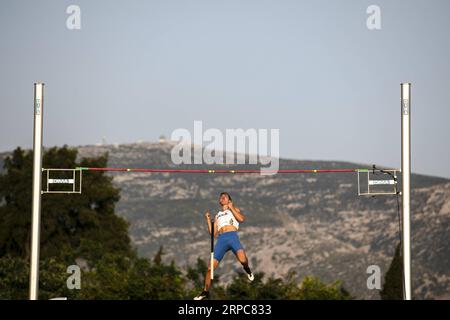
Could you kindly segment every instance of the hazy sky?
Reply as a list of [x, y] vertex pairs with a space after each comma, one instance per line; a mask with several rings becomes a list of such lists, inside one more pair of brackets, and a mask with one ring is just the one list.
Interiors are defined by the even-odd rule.
[[[104, 138], [109, 143], [123, 143], [141, 140], [154, 141], [162, 134], [169, 136], [177, 128], [193, 129], [194, 120], [202, 120], [204, 128], [233, 128], [280, 129], [280, 152], [282, 157], [302, 159], [341, 160], [400, 167], [400, 82], [412, 82], [412, 167], [414, 172], [450, 177], [450, 36], [450, 1], [392, 1], [337, 0], [321, 1], [252, 0], [70, 1], [30, 1], [2, 0], [0, 10], [0, 152], [20, 146], [31, 148], [33, 121], [33, 82], [45, 81], [45, 146], [95, 144]], [[381, 8], [381, 30], [369, 30], [366, 25], [367, 7], [374, 4]], [[73, 3], [81, 8], [81, 30], [68, 30], [66, 8]]]

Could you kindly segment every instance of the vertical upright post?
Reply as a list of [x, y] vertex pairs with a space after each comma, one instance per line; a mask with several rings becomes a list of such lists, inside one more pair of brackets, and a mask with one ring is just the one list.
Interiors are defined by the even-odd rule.
[[210, 277], [212, 281], [214, 278], [214, 219], [211, 219], [211, 246], [210, 265]]
[[39, 278], [40, 225], [41, 209], [42, 158], [42, 143], [43, 121], [43, 109], [44, 87], [44, 83], [34, 83], [34, 119], [33, 142], [33, 175], [32, 198], [32, 224], [31, 245], [30, 278], [29, 296], [30, 300], [34, 300], [38, 299]]
[[401, 83], [401, 116], [402, 140], [401, 144], [402, 152], [402, 164], [401, 168], [402, 172], [402, 204], [403, 232], [402, 236], [403, 248], [403, 269], [405, 297], [406, 300], [411, 300], [411, 289], [412, 285], [411, 276], [411, 234], [410, 193], [411, 188], [410, 184], [411, 170], [411, 156], [410, 121], [410, 103], [411, 83]]

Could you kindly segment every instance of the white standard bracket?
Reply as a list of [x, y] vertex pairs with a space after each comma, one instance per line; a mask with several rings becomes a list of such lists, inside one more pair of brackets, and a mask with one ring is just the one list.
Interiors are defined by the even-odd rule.
[[358, 196], [394, 195], [398, 194], [397, 185], [398, 185], [397, 174], [401, 171], [394, 169], [389, 169], [384, 170], [380, 169], [362, 169], [357, 171], [358, 185]]
[[41, 169], [44, 174], [44, 189], [40, 192], [43, 194], [50, 193], [54, 194], [58, 193], [67, 194], [75, 194], [73, 193], [81, 194], [82, 186], [82, 170], [78, 168], [74, 169], [45, 168]]

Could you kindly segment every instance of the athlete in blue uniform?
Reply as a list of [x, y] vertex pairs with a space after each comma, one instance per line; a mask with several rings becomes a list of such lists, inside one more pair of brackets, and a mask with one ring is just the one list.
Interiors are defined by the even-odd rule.
[[[231, 250], [244, 268], [250, 281], [254, 281], [254, 276], [251, 271], [248, 264], [248, 260], [243, 247], [240, 242], [237, 232], [239, 228], [239, 223], [244, 222], [245, 218], [240, 209], [234, 206], [230, 195], [223, 191], [220, 195], [219, 202], [221, 209], [215, 217], [214, 224], [214, 230], [211, 230], [212, 228], [209, 211], [205, 213], [205, 218], [207, 222], [209, 232], [214, 232], [214, 237], [217, 237], [217, 242], [214, 249], [213, 267], [216, 269], [227, 251]], [[211, 263], [209, 263], [205, 278], [205, 287], [201, 294], [194, 298], [196, 300], [201, 300], [209, 297], [209, 290], [211, 283]]]

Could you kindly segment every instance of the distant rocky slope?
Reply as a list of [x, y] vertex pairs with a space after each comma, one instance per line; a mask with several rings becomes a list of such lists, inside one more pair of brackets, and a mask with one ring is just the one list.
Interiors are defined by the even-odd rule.
[[[138, 173], [108, 173], [114, 176], [114, 181], [122, 190], [117, 212], [130, 222], [130, 234], [140, 254], [151, 257], [162, 244], [165, 248], [167, 260], [173, 260], [179, 265], [193, 264], [198, 257], [208, 258], [209, 244], [203, 216], [206, 210], [213, 212], [217, 209], [217, 196], [222, 191], [228, 191], [233, 196], [235, 204], [244, 210], [248, 218], [240, 230], [241, 240], [256, 271], [263, 271], [268, 275], [282, 276], [290, 271], [295, 271], [299, 277], [314, 275], [328, 282], [342, 280], [345, 288], [358, 298], [379, 299], [378, 290], [368, 290], [366, 284], [367, 277], [366, 270], [369, 265], [379, 265], [383, 274], [387, 271], [399, 239], [396, 196], [373, 197], [357, 197], [356, 174], [300, 174], [265, 176], [253, 175]], [[412, 175], [413, 192], [412, 196], [413, 274], [414, 296], [423, 299], [443, 298], [450, 293], [450, 180], [420, 175]], [[168, 168], [173, 166], [170, 159], [171, 143], [140, 143], [126, 145], [84, 146], [78, 147], [80, 157], [93, 156], [109, 152], [109, 167], [119, 167]], [[282, 159], [279, 166], [284, 169], [360, 168], [368, 165], [342, 162], [287, 160]], [[240, 271], [241, 267], [229, 252], [217, 271], [221, 276], [221, 281], [228, 281], [230, 273]], [[196, 165], [185, 168], [204, 168]]]

